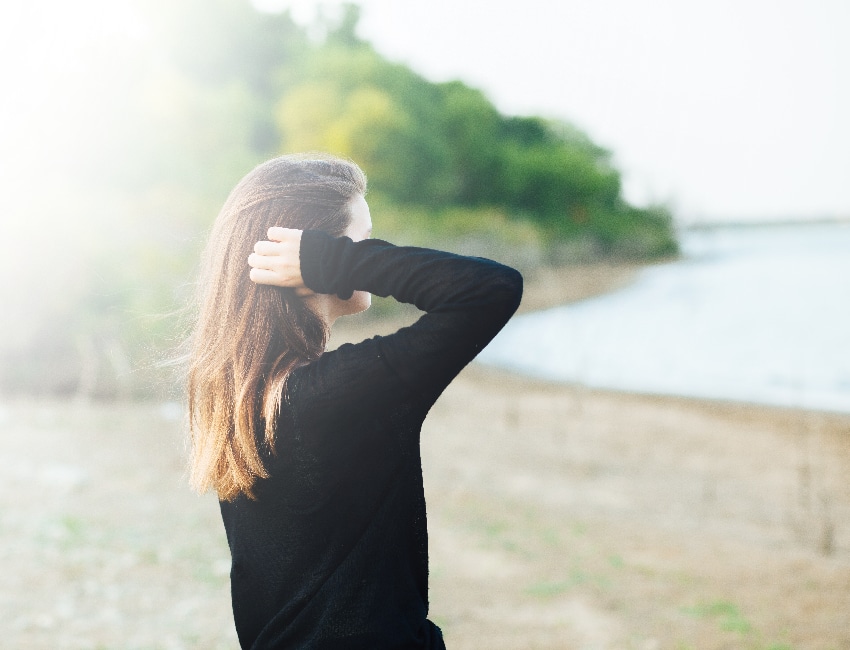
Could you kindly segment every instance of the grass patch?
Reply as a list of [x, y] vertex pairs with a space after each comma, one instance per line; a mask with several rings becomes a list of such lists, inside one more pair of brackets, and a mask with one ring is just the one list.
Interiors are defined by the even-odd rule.
[[481, 527], [486, 537], [490, 540], [495, 540], [501, 537], [510, 530], [510, 526], [507, 523], [499, 521], [488, 521]]
[[531, 557], [532, 555], [523, 536], [524, 531], [520, 528], [500, 519], [488, 519], [481, 517], [471, 521], [471, 527], [479, 537], [483, 546], [486, 548], [502, 550], [512, 554], [516, 554], [525, 557]]
[[572, 589], [576, 585], [571, 581], [565, 581], [555, 582], [546, 581], [535, 583], [526, 588], [525, 593], [538, 598], [547, 599], [561, 595]]
[[619, 569], [624, 568], [625, 564], [624, 559], [620, 556], [615, 554], [608, 557], [608, 561], [609, 565], [615, 569]]
[[561, 544], [561, 539], [559, 534], [557, 530], [552, 528], [548, 528], [541, 532], [541, 538], [543, 543], [548, 547], [553, 547], [558, 548]]
[[60, 523], [67, 536], [71, 541], [76, 541], [83, 537], [86, 527], [85, 523], [81, 518], [70, 516], [63, 516]]
[[525, 589], [525, 593], [538, 598], [547, 599], [561, 595], [577, 587], [588, 584], [595, 584], [602, 587], [608, 586], [609, 582], [606, 578], [592, 575], [578, 568], [574, 568], [566, 579], [557, 581], [548, 580], [534, 583]]
[[582, 523], [574, 523], [572, 527], [572, 532], [574, 536], [579, 537], [584, 536], [587, 532], [587, 526]]
[[737, 606], [733, 603], [726, 601], [715, 601], [708, 603], [703, 603], [691, 608], [685, 608], [681, 611], [696, 618], [711, 619], [715, 619], [722, 630], [742, 634], [746, 634], [752, 631], [752, 626], [744, 617]]

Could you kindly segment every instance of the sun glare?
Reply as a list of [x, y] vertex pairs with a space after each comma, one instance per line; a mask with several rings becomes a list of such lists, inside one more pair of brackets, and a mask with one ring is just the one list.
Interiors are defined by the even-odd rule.
[[129, 0], [102, 0], [21, 2], [0, 4], [0, 76], [3, 80], [3, 100], [0, 104], [0, 187], [5, 205], [0, 221], [0, 254], [3, 268], [20, 269], [25, 264], [27, 243], [41, 239], [51, 232], [55, 238], [67, 236], [73, 212], [72, 203], [84, 204], [88, 197], [70, 178], [70, 172], [85, 162], [95, 140], [110, 138], [108, 125], [103, 122], [121, 91], [120, 76], [129, 52], [139, 53], [144, 50], [149, 34], [141, 15]]
[[86, 106], [97, 105], [110, 90], [99, 85], [98, 72], [118, 52], [145, 40], [148, 32], [138, 13], [128, 0], [87, 0], [70, 3], [57, 1], [6, 5], [0, 11], [3, 26], [0, 47], [0, 68], [3, 74], [6, 96], [0, 110], [0, 137], [3, 143], [2, 168], [5, 173], [12, 167], [21, 168], [24, 160], [46, 149], [55, 152], [69, 145], [68, 140], [86, 119]]

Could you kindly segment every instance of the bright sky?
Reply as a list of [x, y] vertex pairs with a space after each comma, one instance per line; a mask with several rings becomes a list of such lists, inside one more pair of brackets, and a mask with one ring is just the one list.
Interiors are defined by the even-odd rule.
[[[390, 59], [405, 62], [431, 80], [459, 79], [484, 90], [504, 113], [537, 114], [570, 120], [614, 152], [617, 165], [625, 174], [625, 191], [631, 201], [668, 201], [682, 221], [850, 217], [850, 3], [846, 0], [642, 0], [359, 0], [363, 8], [360, 34]], [[298, 21], [310, 23], [317, 3], [311, 0], [253, 0], [258, 7], [271, 9], [289, 5]]]
[[68, 130], [70, 125], [86, 128], [91, 126], [86, 105], [104, 101], [104, 97], [121, 91], [115, 87], [104, 88], [97, 78], [88, 73], [85, 54], [98, 53], [104, 61], [112, 61], [114, 77], [119, 80], [127, 72], [119, 69], [122, 49], [135, 40], [146, 39], [145, 28], [127, 0], [40, 0], [36, 2], [18, 0], [0, 4], [0, 141], [0, 189], [11, 175], [27, 176], [29, 171], [60, 158], [78, 159], [82, 154], [79, 150], [78, 133]]

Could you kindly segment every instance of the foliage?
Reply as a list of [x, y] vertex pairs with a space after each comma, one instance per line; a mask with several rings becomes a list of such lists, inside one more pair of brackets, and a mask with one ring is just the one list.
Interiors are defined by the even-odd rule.
[[[63, 260], [61, 277], [42, 269], [29, 284], [9, 283], [2, 297], [11, 315], [0, 333], [0, 390], [112, 396], [160, 392], [158, 361], [169, 355], [182, 332], [196, 262], [206, 232], [231, 186], [256, 163], [285, 151], [318, 149], [353, 158], [368, 172], [377, 236], [496, 257], [523, 268], [561, 259], [563, 251], [646, 259], [676, 251], [670, 214], [663, 208], [640, 209], [627, 205], [620, 195], [620, 179], [609, 154], [572, 126], [539, 118], [501, 115], [482, 93], [459, 82], [431, 83], [405, 66], [388, 61], [356, 35], [357, 8], [351, 5], [336, 22], [325, 20], [325, 38], [317, 43], [285, 13], [260, 13], [246, 0], [137, 0], [137, 10], [146, 26], [144, 37], [88, 52], [87, 69], [65, 85], [82, 89], [49, 107], [51, 131], [64, 137], [62, 148], [45, 141], [42, 152], [28, 143], [17, 152], [20, 169], [38, 170], [14, 180], [20, 200], [7, 207], [7, 227], [0, 232], [8, 251], [25, 250], [32, 240], [40, 240], [42, 258]], [[0, 271], [13, 278], [22, 256], [5, 254]], [[22, 164], [41, 155], [37, 165]]]

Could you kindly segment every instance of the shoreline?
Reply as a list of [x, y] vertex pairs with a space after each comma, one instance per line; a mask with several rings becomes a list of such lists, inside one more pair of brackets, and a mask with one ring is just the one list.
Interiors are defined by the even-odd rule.
[[558, 390], [571, 391], [592, 396], [606, 396], [625, 399], [631, 398], [659, 404], [666, 403], [673, 405], [701, 407], [705, 411], [729, 412], [745, 418], [753, 412], [775, 412], [778, 420], [793, 418], [800, 420], [810, 417], [824, 418], [839, 424], [847, 422], [850, 435], [850, 412], [809, 408], [790, 405], [783, 405], [751, 401], [660, 393], [643, 392], [623, 389], [589, 386], [581, 383], [561, 381], [533, 375], [476, 361], [469, 366], [482, 373], [501, 377], [505, 380], [512, 380], [530, 385], [548, 386]]
[[648, 392], [633, 390], [594, 386], [573, 382], [547, 378], [481, 362], [474, 361], [472, 365], [485, 370], [490, 373], [499, 373], [524, 381], [546, 384], [591, 394], [643, 398], [651, 401], [684, 404], [703, 404], [707, 409], [737, 411], [743, 414], [748, 410], [765, 410], [776, 411], [779, 417], [804, 417], [808, 415], [815, 415], [840, 421], [850, 421], [850, 412], [785, 404], [781, 404], [717, 397]]

